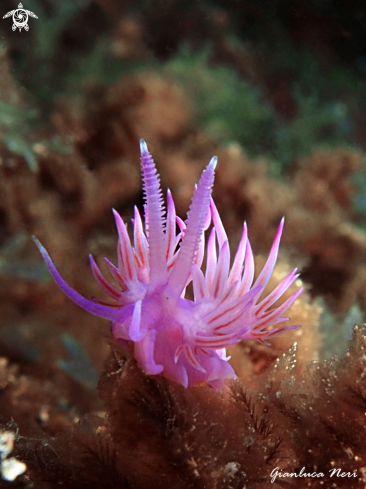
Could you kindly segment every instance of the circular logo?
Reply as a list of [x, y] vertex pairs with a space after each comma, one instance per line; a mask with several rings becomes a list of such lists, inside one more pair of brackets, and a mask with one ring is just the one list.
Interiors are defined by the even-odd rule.
[[23, 28], [27, 32], [29, 29], [28, 22], [29, 16], [38, 19], [37, 15], [32, 12], [32, 11], [24, 9], [22, 3], [18, 3], [18, 9], [13, 10], [6, 13], [3, 17], [3, 20], [12, 16], [13, 22], [12, 30], [14, 31], [18, 28], [20, 32]]
[[16, 9], [13, 14], [13, 23], [12, 30], [15, 30], [16, 28], [28, 30], [28, 14], [26, 10], [22, 9]]

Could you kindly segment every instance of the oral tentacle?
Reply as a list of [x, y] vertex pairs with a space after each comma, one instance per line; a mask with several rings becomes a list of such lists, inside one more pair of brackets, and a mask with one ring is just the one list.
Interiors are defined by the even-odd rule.
[[59, 287], [71, 300], [85, 310], [97, 316], [114, 321], [118, 319], [120, 312], [118, 309], [96, 303], [85, 298], [78, 293], [68, 285], [58, 272], [47, 251], [38, 240], [37, 238], [33, 237], [33, 239], [39, 250], [52, 276]]

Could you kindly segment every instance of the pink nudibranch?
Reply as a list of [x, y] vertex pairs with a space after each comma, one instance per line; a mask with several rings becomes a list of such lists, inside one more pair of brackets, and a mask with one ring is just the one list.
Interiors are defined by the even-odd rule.
[[[258, 276], [254, 281], [254, 262], [245, 222], [240, 242], [231, 266], [228, 239], [220, 217], [211, 195], [217, 159], [213, 157], [203, 173], [195, 189], [186, 222], [176, 216], [174, 201], [169, 189], [167, 193], [167, 210], [164, 205], [159, 177], [145, 141], [140, 140], [141, 163], [145, 204], [144, 225], [139, 212], [135, 207], [133, 223], [133, 238], [131, 242], [126, 225], [118, 213], [113, 210], [118, 233], [118, 267], [105, 259], [115, 284], [108, 282], [90, 255], [90, 261], [92, 272], [99, 285], [115, 301], [109, 305], [86, 299], [70, 287], [61, 277], [44, 247], [34, 239], [55, 281], [68, 297], [81, 307], [93, 314], [112, 321], [112, 334], [117, 339], [133, 342], [135, 358], [146, 373], [152, 375], [160, 374], [187, 387], [206, 382], [216, 388], [221, 387], [225, 379], [236, 377], [226, 355], [226, 348], [245, 339], [263, 342], [274, 336], [299, 326], [272, 327], [288, 319], [282, 316], [301, 293], [301, 287], [277, 307], [272, 307], [298, 277], [296, 268], [270, 293], [259, 302], [263, 291], [269, 281], [276, 263], [284, 219], [280, 223], [268, 259]], [[186, 287], [192, 280], [194, 300], [185, 297]], [[206, 247], [204, 232], [212, 225]], [[205, 273], [201, 268], [206, 251]]]

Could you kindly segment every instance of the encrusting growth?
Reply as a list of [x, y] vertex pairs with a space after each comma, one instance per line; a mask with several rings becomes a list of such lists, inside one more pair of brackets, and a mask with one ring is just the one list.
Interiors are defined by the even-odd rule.
[[[227, 236], [217, 209], [211, 197], [217, 158], [213, 157], [201, 176], [194, 193], [186, 223], [176, 215], [174, 202], [169, 189], [167, 193], [167, 210], [165, 210], [157, 169], [144, 141], [140, 140], [141, 163], [145, 203], [145, 220], [144, 225], [136, 207], [133, 222], [133, 245], [129, 237], [126, 225], [118, 213], [114, 211], [119, 240], [118, 245], [118, 267], [105, 259], [116, 285], [106, 280], [92, 257], [90, 261], [93, 274], [99, 285], [115, 302], [110, 304], [86, 299], [71, 288], [61, 277], [44, 247], [34, 239], [55, 281], [71, 300], [93, 314], [113, 321], [112, 332], [115, 339], [134, 342], [134, 355], [142, 369], [149, 375], [160, 374], [187, 387], [206, 382], [217, 388], [221, 387], [224, 379], [236, 377], [226, 355], [226, 347], [245, 339], [263, 342], [272, 337], [297, 326], [272, 327], [288, 319], [282, 315], [302, 292], [302, 287], [277, 307], [272, 307], [298, 277], [296, 268], [263, 300], [259, 299], [271, 276], [276, 262], [284, 221], [279, 226], [267, 261], [254, 283], [254, 262], [245, 222], [239, 245], [230, 269], [230, 250]], [[187, 299], [184, 292], [191, 281], [193, 286], [194, 300]], [[204, 232], [213, 224], [206, 247]], [[206, 252], [205, 273], [200, 269]]]

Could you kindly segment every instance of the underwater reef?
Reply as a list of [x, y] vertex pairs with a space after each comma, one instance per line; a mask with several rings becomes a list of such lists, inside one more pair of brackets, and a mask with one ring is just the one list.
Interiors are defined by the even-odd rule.
[[[1, 24], [0, 69], [0, 487], [20, 489], [87, 488], [173, 488], [366, 488], [366, 275], [365, 56], [366, 8], [344, 2], [263, 2], [147, 2], [27, 0], [26, 6], [37, 15], [27, 32], [12, 32], [10, 21]], [[139, 139], [146, 140], [160, 175], [160, 188], [144, 143], [140, 145], [145, 166], [145, 189], [141, 189]], [[41, 241], [43, 255], [62, 289], [78, 304], [74, 304], [53, 280], [31, 237]], [[175, 305], [169, 308], [163, 301], [168, 297]], [[151, 263], [148, 249], [156, 250]]]

